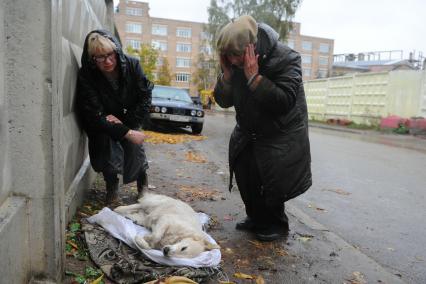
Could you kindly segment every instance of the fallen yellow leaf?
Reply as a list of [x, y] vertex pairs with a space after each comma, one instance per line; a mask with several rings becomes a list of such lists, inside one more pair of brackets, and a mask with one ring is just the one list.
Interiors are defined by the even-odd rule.
[[76, 244], [70, 240], [65, 241], [72, 246], [74, 248], [78, 250], [78, 248], [77, 244]]
[[307, 242], [311, 240], [313, 238], [311, 237], [299, 237], [296, 239], [300, 240], [298, 241]]
[[260, 276], [260, 275], [256, 277], [256, 284], [265, 284], [265, 281], [262, 276]]
[[253, 279], [256, 278], [251, 275], [246, 274], [238, 272], [234, 274], [234, 277], [241, 279]]
[[104, 274], [101, 275], [101, 276], [96, 279], [92, 282], [89, 284], [98, 284], [102, 281]]
[[187, 161], [193, 162], [196, 163], [205, 163], [206, 161], [206, 159], [201, 155], [195, 153], [191, 151], [188, 151], [185, 156]]

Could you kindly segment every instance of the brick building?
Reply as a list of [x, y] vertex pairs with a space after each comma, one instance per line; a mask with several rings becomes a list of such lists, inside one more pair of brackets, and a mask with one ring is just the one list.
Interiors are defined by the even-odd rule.
[[305, 80], [328, 77], [331, 75], [331, 70], [333, 62], [334, 39], [329, 39], [303, 35], [300, 32], [301, 23], [294, 23], [292, 31], [290, 31], [287, 41], [286, 40], [288, 46], [299, 52], [302, 58], [303, 78]]
[[[157, 64], [161, 66], [163, 57], [167, 58], [173, 75], [172, 86], [184, 88], [189, 90], [192, 96], [198, 95], [196, 87], [193, 83], [191, 77], [195, 71], [199, 55], [202, 52], [208, 56], [212, 54], [212, 49], [207, 43], [207, 36], [203, 31], [204, 23], [152, 17], [149, 14], [149, 7], [148, 3], [136, 1], [122, 0], [119, 4], [115, 17], [116, 26], [124, 48], [129, 45], [138, 49], [141, 43], [150, 43], [160, 50], [160, 58]], [[330, 74], [333, 58], [333, 40], [301, 35], [300, 32], [300, 23], [295, 23], [287, 41], [288, 45], [292, 48], [300, 52], [302, 59], [304, 80], [312, 79], [320, 77], [326, 77]]]

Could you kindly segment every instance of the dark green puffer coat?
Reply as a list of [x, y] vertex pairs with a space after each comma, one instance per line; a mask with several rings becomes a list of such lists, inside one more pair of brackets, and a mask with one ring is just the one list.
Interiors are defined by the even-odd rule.
[[229, 163], [231, 175], [230, 189], [232, 185], [233, 168], [238, 155], [249, 142], [253, 144], [253, 158], [257, 161], [266, 201], [273, 203], [286, 201], [305, 192], [312, 184], [310, 147], [308, 133], [307, 107], [302, 80], [301, 58], [298, 53], [278, 41], [278, 35], [272, 28], [265, 24], [258, 24], [256, 51], [259, 55], [259, 72], [263, 77], [256, 89], [252, 93], [247, 86], [247, 80], [242, 69], [234, 68], [231, 82], [227, 83], [220, 78], [215, 86], [214, 95], [217, 103], [224, 108], [234, 106], [236, 111], [236, 125], [230, 139], [229, 150]]

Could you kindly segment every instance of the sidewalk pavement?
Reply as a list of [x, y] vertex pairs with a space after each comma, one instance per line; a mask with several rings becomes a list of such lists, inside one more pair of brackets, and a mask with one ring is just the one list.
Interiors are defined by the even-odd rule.
[[309, 122], [309, 126], [311, 130], [316, 130], [321, 129], [328, 130], [332, 131], [336, 133], [339, 132], [348, 137], [355, 137], [362, 140], [374, 143], [383, 144], [389, 146], [409, 149], [421, 152], [426, 154], [426, 136], [416, 136], [408, 134], [397, 134], [390, 131], [366, 130], [354, 129], [343, 126], [314, 122]]
[[[153, 191], [173, 196], [177, 196], [192, 205], [195, 210], [204, 212], [213, 218], [210, 233], [221, 246], [222, 258], [222, 267], [226, 277], [218, 280], [229, 281], [236, 283], [248, 283], [247, 280], [240, 280], [235, 273], [242, 273], [255, 277], [262, 277], [266, 283], [288, 284], [310, 283], [405, 283], [399, 275], [395, 275], [364, 254], [356, 247], [348, 243], [336, 234], [330, 231], [307, 215], [290, 202], [286, 204], [291, 230], [288, 239], [269, 243], [259, 243], [252, 234], [235, 230], [235, 223], [245, 217], [244, 207], [240, 197], [238, 191], [227, 192], [226, 188], [228, 183], [226, 170], [221, 163], [217, 161], [217, 154], [213, 151], [206, 151], [212, 142], [209, 138], [204, 141], [193, 142], [177, 145], [162, 144], [152, 145], [147, 145], [147, 151], [150, 155], [150, 183], [156, 187]], [[190, 151], [194, 154], [203, 153], [206, 163], [193, 163], [186, 161], [185, 155]], [[215, 280], [209, 283], [219, 282]]]

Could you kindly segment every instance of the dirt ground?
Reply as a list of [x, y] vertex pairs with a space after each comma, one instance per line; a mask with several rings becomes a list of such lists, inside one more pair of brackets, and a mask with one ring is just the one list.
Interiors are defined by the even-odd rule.
[[[287, 239], [269, 243], [258, 242], [252, 234], [235, 230], [235, 223], [245, 217], [244, 207], [237, 190], [228, 193], [227, 142], [229, 134], [220, 132], [224, 128], [218, 128], [219, 133], [214, 133], [216, 124], [211, 123], [212, 130], [203, 132], [209, 136], [193, 136], [184, 131], [166, 134], [148, 132], [149, 137], [145, 144], [150, 167], [148, 171], [149, 183], [149, 190], [156, 193], [168, 195], [185, 201], [196, 210], [208, 214], [211, 218], [209, 234], [221, 245], [223, 275], [219, 278], [211, 279], [207, 283], [353, 283], [367, 283], [365, 275], [369, 277], [369, 283], [398, 283], [374, 262], [364, 256], [354, 247], [341, 240], [324, 227], [310, 223], [293, 209], [287, 211], [290, 222], [290, 233]], [[100, 283], [93, 280], [100, 279], [102, 274], [88, 256], [84, 240], [80, 235], [79, 218], [91, 216], [104, 207], [105, 185], [99, 176], [92, 188], [88, 190], [87, 198], [68, 228], [68, 240], [65, 283]], [[134, 183], [120, 186], [120, 203], [114, 205], [130, 204], [136, 202], [137, 196], [136, 185]], [[103, 283], [112, 283], [102, 276]]]

